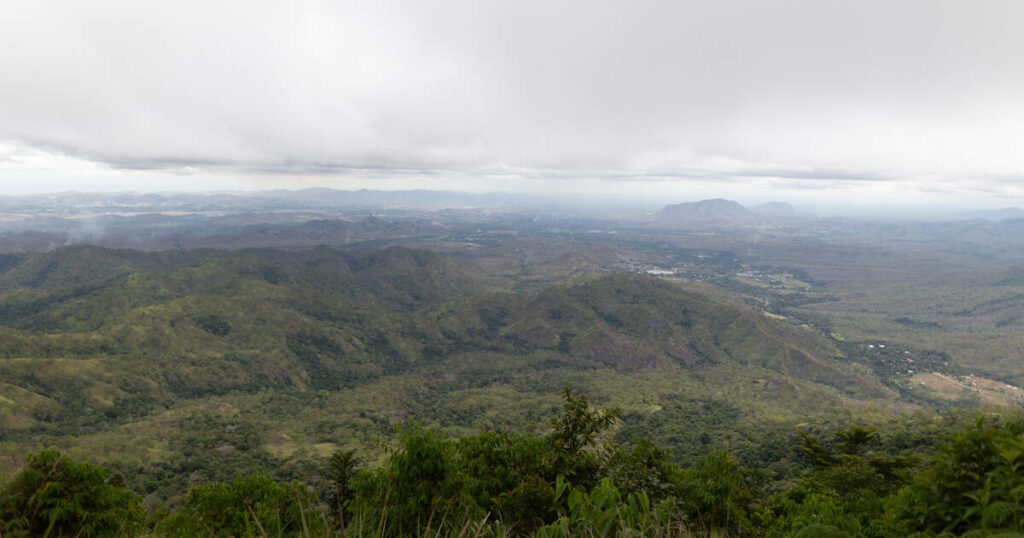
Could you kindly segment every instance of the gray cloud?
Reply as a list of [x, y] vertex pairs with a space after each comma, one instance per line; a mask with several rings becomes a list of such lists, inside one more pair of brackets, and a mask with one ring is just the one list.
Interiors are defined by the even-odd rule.
[[1024, 177], [1024, 70], [1019, 68], [1024, 42], [1019, 26], [1024, 6], [1016, 1], [743, 1], [531, 2], [415, 1], [349, 2], [302, 0], [292, 2], [187, 0], [175, 2], [12, 0], [0, 23], [0, 140], [132, 170], [191, 168], [278, 174], [329, 174], [370, 170], [427, 175], [462, 174], [522, 174], [539, 177], [690, 178], [729, 180], [740, 177], [789, 178], [798, 181], [957, 181], [965, 178]]

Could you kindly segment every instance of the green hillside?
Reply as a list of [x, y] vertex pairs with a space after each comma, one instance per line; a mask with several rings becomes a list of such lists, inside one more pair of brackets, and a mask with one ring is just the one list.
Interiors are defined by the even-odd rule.
[[[194, 534], [191, 520], [221, 516], [196, 496], [278, 496], [256, 519], [272, 524], [288, 510], [332, 515], [323, 465], [338, 458], [351, 495], [351, 516], [400, 518], [381, 535], [422, 531], [422, 503], [390, 508], [384, 495], [409, 465], [442, 466], [454, 474], [415, 483], [430, 488], [433, 501], [468, 511], [443, 525], [500, 517], [525, 533], [543, 523], [584, 525], [557, 488], [609, 502], [645, 492], [665, 501], [656, 512], [638, 511], [662, 532], [677, 524], [685, 536], [709, 536], [732, 527], [737, 535], [772, 535], [817, 524], [806, 518], [828, 505], [826, 521], [845, 529], [884, 528], [890, 537], [916, 525], [901, 510], [914, 504], [896, 494], [940, 437], [974, 420], [971, 414], [934, 415], [935, 410], [980, 404], [957, 395], [959, 368], [948, 355], [925, 348], [846, 340], [748, 306], [749, 296], [709, 284], [604, 270], [583, 254], [535, 250], [528, 264], [521, 249], [507, 245], [468, 257], [410, 248], [142, 252], [79, 246], [4, 258], [0, 284], [0, 472], [19, 477], [8, 485], [0, 515], [18, 530], [15, 503], [33, 499], [34, 475], [13, 472], [48, 465], [129, 485], [105, 494], [131, 500], [134, 533], [154, 528], [158, 535]], [[588, 394], [596, 406], [617, 409], [599, 436], [582, 442], [569, 459], [550, 421], [563, 408], [562, 387]], [[875, 443], [878, 453], [846, 452], [842, 442], [815, 443], [873, 429], [856, 443]], [[992, 403], [1011, 402], [1010, 389], [978, 378]], [[48, 448], [117, 473], [63, 461]], [[322, 515], [312, 534], [323, 535], [334, 520]], [[315, 488], [296, 508], [288, 496]], [[907, 316], [898, 327], [916, 329], [923, 322]], [[715, 499], [739, 503], [716, 513]], [[349, 532], [378, 535], [352, 521]], [[639, 524], [620, 513], [615, 525]], [[510, 535], [490, 525], [484, 535]], [[366, 466], [357, 480], [352, 461]]]
[[[558, 401], [558, 388], [567, 384], [624, 409], [624, 432], [681, 405], [719, 412], [721, 401], [738, 410], [736, 428], [756, 423], [788, 428], [804, 418], [850, 407], [899, 407], [899, 393], [879, 379], [867, 362], [846, 359], [833, 342], [817, 333], [663, 279], [628, 273], [588, 273], [519, 295], [501, 291], [514, 288], [472, 262], [403, 247], [341, 251], [323, 247], [297, 251], [268, 250], [156, 253], [73, 247], [21, 257], [1, 275], [0, 401], [1, 445], [11, 455], [51, 446], [91, 459], [139, 466], [129, 472], [151, 477], [160, 467], [186, 473], [153, 489], [159, 499], [183, 493], [189, 481], [225, 475], [224, 457], [243, 469], [293, 468], [343, 446], [375, 459], [393, 435], [393, 424], [413, 420], [458, 434], [494, 428], [538, 431]], [[751, 439], [724, 434], [715, 441], [724, 448], [749, 445]], [[22, 463], [16, 456], [1, 463], [11, 470]], [[677, 436], [668, 425], [654, 435]]]

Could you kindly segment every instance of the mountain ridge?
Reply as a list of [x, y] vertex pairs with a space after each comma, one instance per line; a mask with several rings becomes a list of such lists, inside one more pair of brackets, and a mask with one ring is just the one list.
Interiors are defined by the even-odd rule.
[[[888, 393], [875, 378], [843, 361], [835, 347], [821, 335], [739, 306], [721, 303], [660, 278], [626, 273], [594, 274], [568, 285], [552, 285], [527, 294], [494, 293], [474, 279], [470, 266], [429, 251], [397, 247], [346, 252], [322, 247], [301, 252], [259, 251], [223, 253], [181, 265], [184, 255], [163, 269], [138, 269], [84, 286], [28, 292], [20, 289], [0, 295], [5, 337], [0, 347], [0, 370], [8, 391], [30, 391], [36, 404], [11, 410], [23, 424], [35, 424], [64, 401], [106, 411], [116, 408], [115, 400], [147, 402], [150, 406], [235, 391], [297, 387], [340, 390], [365, 381], [395, 375], [444, 375], [446, 365], [469, 372], [489, 370], [480, 361], [499, 356], [514, 369], [494, 372], [501, 379], [530, 364], [565, 372], [611, 369], [624, 375], [647, 371], [699, 371], [710, 366], [743, 378], [756, 374], [792, 377], [820, 389], [871, 399]], [[32, 364], [49, 359], [59, 363], [40, 379]], [[118, 253], [92, 247], [74, 247], [67, 254], [94, 248], [93, 255]]]

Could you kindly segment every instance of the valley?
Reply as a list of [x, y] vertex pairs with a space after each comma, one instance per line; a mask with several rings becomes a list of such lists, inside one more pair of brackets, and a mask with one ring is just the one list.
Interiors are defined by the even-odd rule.
[[[741, 465], [762, 470], [770, 491], [783, 488], [807, 469], [797, 448], [803, 431], [828, 436], [855, 422], [895, 433], [910, 425], [922, 436], [929, 417], [948, 416], [951, 424], [966, 423], [977, 410], [1018, 408], [1024, 400], [1024, 310], [1019, 253], [993, 241], [923, 239], [908, 249], [870, 223], [756, 215], [739, 205], [716, 203], [706, 207], [617, 220], [545, 212], [403, 209], [400, 215], [349, 218], [322, 208], [314, 220], [256, 222], [261, 215], [245, 211], [204, 220], [203, 232], [191, 231], [193, 216], [139, 215], [90, 239], [53, 248], [49, 242], [18, 251], [37, 232], [56, 239], [61, 232], [6, 231], [0, 272], [0, 472], [17, 473], [29, 455], [48, 448], [116, 470], [153, 506], [177, 507], [191, 487], [264, 471], [278, 480], [308, 480], [331, 454], [350, 452], [369, 465], [385, 465], [410, 423], [457, 438], [491, 431], [543, 436], [562, 404], [561, 387], [587, 395], [595, 406], [619, 409], [620, 419], [606, 434], [622, 442], [645, 437], [668, 449], [671, 461], [689, 469], [718, 449], [733, 455]], [[901, 231], [920, 227], [913, 223], [888, 225]], [[1017, 226], [1001, 222], [966, 227]]]

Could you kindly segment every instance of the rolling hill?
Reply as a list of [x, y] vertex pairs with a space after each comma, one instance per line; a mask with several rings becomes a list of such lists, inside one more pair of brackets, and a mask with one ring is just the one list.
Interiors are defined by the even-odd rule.
[[494, 291], [493, 275], [480, 275], [474, 262], [403, 247], [342, 251], [325, 247], [296, 251], [267, 250], [148, 253], [77, 246], [18, 258], [0, 277], [0, 448], [16, 452], [49, 445], [90, 454], [136, 462], [146, 468], [185, 460], [174, 436], [189, 431], [193, 414], [226, 428], [244, 424], [255, 433], [243, 453], [264, 458], [305, 459], [337, 445], [379, 454], [375, 436], [390, 436], [390, 423], [413, 420], [461, 431], [515, 424], [538, 428], [534, 412], [557, 404], [557, 388], [563, 384], [587, 390], [598, 400], [613, 400], [638, 413], [656, 412], [659, 401], [697, 398], [724, 399], [750, 410], [743, 420], [804, 416], [850, 405], [889, 405], [896, 395], [865, 364], [845, 359], [830, 340], [807, 328], [774, 319], [736, 303], [724, 303], [665, 279], [630, 273], [592, 273], [519, 294]]

